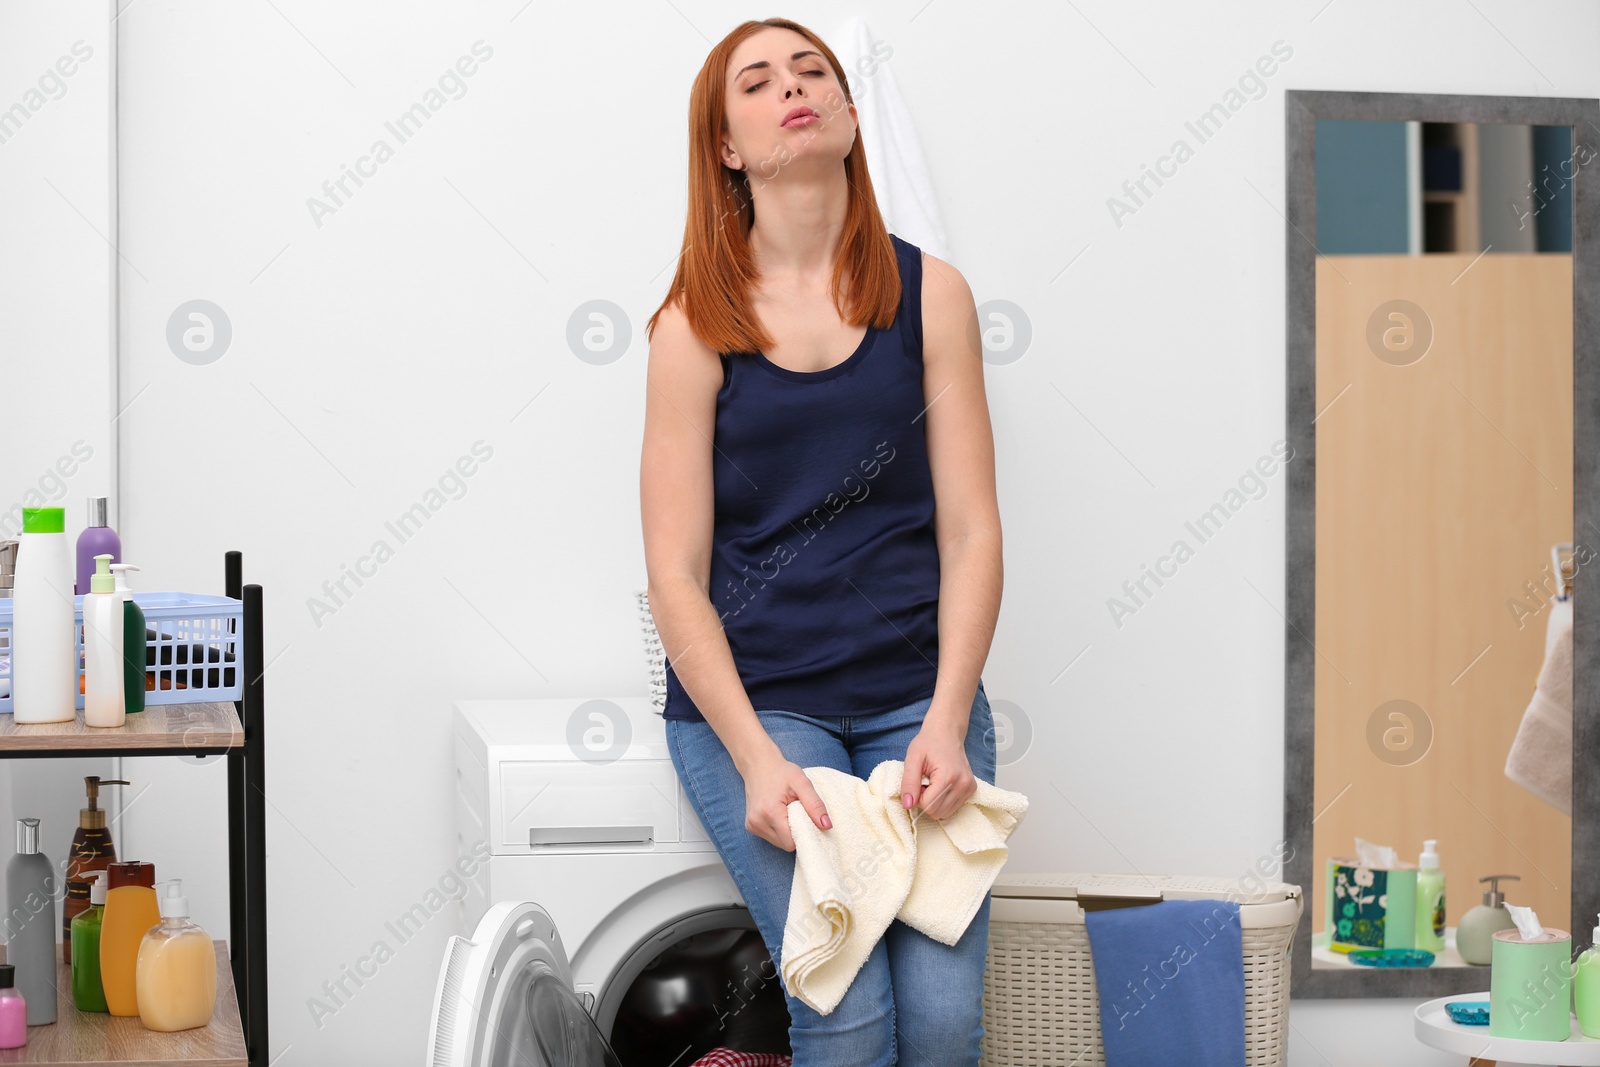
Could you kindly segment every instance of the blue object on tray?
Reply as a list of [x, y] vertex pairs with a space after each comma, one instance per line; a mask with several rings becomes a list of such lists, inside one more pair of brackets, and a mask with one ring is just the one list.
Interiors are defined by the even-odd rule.
[[1171, 899], [1149, 904], [1089, 910], [1084, 915], [1098, 997], [1104, 1060], [1107, 1067], [1245, 1067], [1245, 988], [1239, 905], [1236, 901]]
[[1445, 1007], [1448, 1015], [1455, 1022], [1465, 1025], [1487, 1025], [1489, 1021], [1490, 1001], [1461, 1001], [1447, 1003]]
[[1378, 967], [1421, 967], [1430, 966], [1435, 960], [1434, 954], [1425, 950], [1415, 949], [1392, 948], [1390, 949], [1369, 949], [1353, 950], [1347, 954], [1353, 964]]

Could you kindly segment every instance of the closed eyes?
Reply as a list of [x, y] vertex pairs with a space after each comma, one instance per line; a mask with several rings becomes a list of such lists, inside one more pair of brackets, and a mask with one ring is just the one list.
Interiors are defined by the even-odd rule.
[[[756, 83], [745, 90], [745, 93], [748, 94], [755, 91], [767, 83], [766, 79]], [[802, 75], [808, 74], [819, 76], [824, 76], [825, 72], [820, 70], [801, 71]]]

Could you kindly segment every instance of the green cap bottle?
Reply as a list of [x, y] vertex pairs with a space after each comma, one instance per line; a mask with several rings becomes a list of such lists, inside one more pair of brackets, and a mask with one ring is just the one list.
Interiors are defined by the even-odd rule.
[[23, 507], [23, 533], [64, 533], [64, 507], [45, 507], [31, 508]]

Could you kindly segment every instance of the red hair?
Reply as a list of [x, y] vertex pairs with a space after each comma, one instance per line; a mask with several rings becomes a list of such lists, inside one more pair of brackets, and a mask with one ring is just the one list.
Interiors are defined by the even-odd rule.
[[[846, 104], [854, 103], [847, 78], [832, 50], [810, 30], [786, 18], [742, 22], [711, 50], [694, 82], [690, 96], [688, 212], [677, 269], [665, 298], [645, 326], [649, 338], [663, 310], [679, 300], [693, 332], [714, 351], [747, 353], [773, 346], [753, 310], [749, 289], [760, 276], [747, 238], [755, 217], [747, 172], [727, 168], [719, 157], [720, 139], [726, 132], [726, 80], [731, 54], [740, 43], [767, 26], [789, 29], [806, 38], [825, 57], [844, 89]], [[877, 206], [861, 139], [858, 135], [844, 160], [847, 206], [830, 288], [842, 318], [853, 325], [873, 324], [883, 330], [892, 324], [902, 296], [896, 252]], [[851, 292], [841, 293], [846, 274], [851, 277]]]

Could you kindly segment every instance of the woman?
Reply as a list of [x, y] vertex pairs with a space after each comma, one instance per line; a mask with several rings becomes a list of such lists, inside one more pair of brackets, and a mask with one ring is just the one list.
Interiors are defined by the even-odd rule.
[[[808, 30], [784, 18], [743, 23], [710, 52], [691, 95], [688, 222], [678, 267], [667, 297], [651, 319], [641, 499], [650, 606], [668, 656], [667, 737], [672, 760], [689, 799], [745, 900], [778, 971], [795, 861], [786, 808], [795, 800], [824, 831], [832, 824], [803, 767], [828, 765], [864, 778], [883, 760], [905, 760], [902, 803], [920, 818], [947, 818], [995, 775], [993, 725], [981, 679], [1002, 592], [1001, 536], [976, 313], [970, 289], [957, 269], [888, 233], [876, 207], [849, 88], [833, 52]], [[898, 1064], [977, 1065], [989, 914], [987, 899], [956, 946], [946, 946], [895, 919], [835, 1010], [824, 1016], [789, 995], [793, 1067]]]

